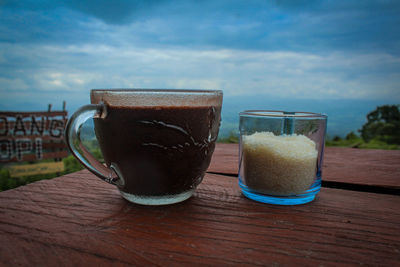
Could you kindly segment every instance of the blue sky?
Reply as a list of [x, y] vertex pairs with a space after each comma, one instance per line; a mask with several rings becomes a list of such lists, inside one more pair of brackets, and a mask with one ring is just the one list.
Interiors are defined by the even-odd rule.
[[65, 99], [72, 110], [89, 102], [89, 89], [94, 88], [197, 88], [222, 89], [227, 97], [249, 96], [283, 99], [348, 99], [400, 103], [400, 1], [371, 1], [367, 0], [325, 1], [238, 1], [234, 0], [206, 1], [177, 0], [165, 1], [142, 1], [116, 0], [110, 1], [0, 0], [0, 110], [45, 109], [50, 102], [57, 108]]

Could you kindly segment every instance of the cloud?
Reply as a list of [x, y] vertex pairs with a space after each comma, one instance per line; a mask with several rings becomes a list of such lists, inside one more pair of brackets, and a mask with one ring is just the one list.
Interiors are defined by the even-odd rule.
[[[0, 77], [0, 94], [9, 96], [0, 100], [0, 107], [14, 97], [15, 101], [36, 101], [50, 95], [65, 96], [69, 102], [81, 98], [80, 102], [87, 98], [89, 89], [96, 88], [190, 88], [223, 89], [226, 95], [262, 95], [272, 97], [319, 99], [335, 98], [340, 99], [400, 99], [398, 84], [400, 84], [400, 57], [382, 53], [358, 55], [340, 53], [324, 56], [307, 53], [282, 51], [270, 52], [227, 49], [212, 50], [136, 48], [129, 46], [118, 47], [103, 45], [66, 46], [34, 45], [28, 47], [13, 44], [12, 48], [2, 45], [0, 50], [9, 52], [1, 56], [7, 61], [8, 70], [2, 69], [3, 78]], [[9, 60], [20, 62], [16, 64]], [[26, 58], [27, 53], [32, 57]], [[29, 87], [31, 94], [27, 93]]]
[[246, 2], [233, 0], [227, 1], [186, 1], [182, 0], [166, 1], [141, 1], [137, 0], [95, 1], [82, 0], [62, 1], [28, 1], [7, 1], [3, 5], [0, 21], [0, 40], [11, 42], [74, 43], [104, 43], [117, 45], [121, 42], [128, 42], [135, 46], [151, 47], [179, 46], [209, 49], [240, 49], [266, 51], [279, 51], [286, 50], [321, 54], [327, 51], [351, 51], [355, 52], [382, 51], [393, 54], [399, 54], [400, 38], [400, 15], [400, 1], [390, 1], [256, 1]]
[[66, 5], [72, 8], [93, 16], [102, 20], [107, 23], [112, 24], [125, 24], [133, 21], [139, 17], [140, 18], [146, 17], [154, 9], [160, 6], [163, 6], [165, 1], [161, 0], [157, 1], [135, 0], [119, 0], [115, 1], [101, 0], [97, 1], [83, 0], [68, 0], [64, 1]]

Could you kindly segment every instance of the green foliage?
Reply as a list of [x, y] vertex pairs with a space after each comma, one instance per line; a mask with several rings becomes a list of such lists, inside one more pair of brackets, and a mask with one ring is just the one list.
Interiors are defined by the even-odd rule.
[[340, 136], [335, 136], [333, 139], [333, 141], [337, 142], [340, 141], [341, 141], [341, 140]]
[[229, 136], [221, 138], [218, 138], [217, 142], [220, 143], [239, 143], [239, 138], [238, 134], [233, 131], [231, 131], [229, 135]]
[[355, 140], [359, 139], [359, 135], [358, 137], [353, 131], [349, 133], [348, 133], [345, 138], [347, 140]]
[[363, 141], [363, 140], [352, 132], [348, 134], [345, 139], [340, 138], [339, 136], [335, 136], [334, 138], [330, 140], [331, 139], [326, 140], [326, 146], [346, 147], [351, 147], [358, 148], [359, 146]]
[[400, 149], [400, 145], [394, 144], [389, 144], [381, 140], [377, 139], [373, 139], [368, 142], [364, 142], [359, 145], [359, 148], [368, 149], [381, 149], [392, 150], [396, 150]]
[[338, 138], [328, 139], [326, 142], [326, 146], [343, 147], [348, 147], [366, 149], [382, 149], [393, 150], [400, 149], [400, 146], [395, 144], [388, 144], [385, 142], [381, 140], [377, 139], [373, 139], [368, 142], [365, 142], [362, 138], [358, 136], [353, 132], [352, 132], [347, 135], [345, 139]]
[[380, 106], [375, 110], [371, 112], [367, 115], [367, 123], [363, 125], [362, 129], [360, 130], [362, 138], [367, 142], [372, 140], [381, 141], [388, 144], [400, 144], [400, 105], [383, 105], [385, 106]]
[[[45, 174], [41, 174], [21, 177], [10, 177], [9, 171], [4, 168], [0, 168], [0, 191], [2, 191], [14, 188], [34, 182], [45, 179], [50, 179], [62, 175], [69, 173], [75, 172], [83, 169], [83, 166], [71, 155], [63, 159], [64, 167], [64, 171], [60, 173]], [[51, 162], [48, 160], [44, 160], [40, 162]]]
[[354, 132], [350, 132], [343, 141], [338, 135], [332, 139], [326, 141], [326, 146], [333, 146], [350, 147], [370, 149], [400, 149], [400, 105], [385, 105], [378, 107], [367, 115], [367, 121], [359, 132], [361, 133], [361, 137], [357, 136]]
[[13, 188], [17, 186], [17, 181], [15, 180], [10, 179], [9, 171], [6, 169], [0, 169], [0, 191], [1, 191], [5, 190], [9, 188]]
[[29, 176], [21, 177], [10, 177], [9, 172], [7, 169], [0, 169], [0, 191], [2, 191], [18, 187], [19, 186], [25, 185], [33, 182], [45, 179], [49, 179], [54, 177], [57, 175], [53, 174], [46, 174]]
[[[70, 155], [62, 160], [64, 164], [64, 171], [60, 173], [46, 174], [41, 174], [29, 176], [19, 177], [10, 177], [8, 170], [4, 168], [0, 168], [0, 191], [2, 191], [14, 188], [31, 183], [37, 181], [45, 179], [49, 179], [63, 175], [81, 170], [85, 167], [81, 164], [74, 156]], [[91, 142], [88, 146], [91, 152], [99, 161], [103, 161], [101, 152], [96, 143]], [[53, 160], [43, 160], [39, 162], [50, 162]]]
[[71, 155], [63, 159], [64, 167], [64, 172], [67, 173], [75, 172], [80, 170], [84, 168], [83, 167], [80, 163], [74, 156]]

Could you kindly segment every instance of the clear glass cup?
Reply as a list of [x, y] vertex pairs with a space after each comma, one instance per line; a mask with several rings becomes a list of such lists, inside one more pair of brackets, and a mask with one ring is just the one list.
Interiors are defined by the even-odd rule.
[[243, 194], [250, 199], [265, 203], [287, 205], [303, 204], [312, 201], [320, 190], [323, 158], [327, 123], [327, 115], [307, 112], [294, 112], [259, 110], [249, 110], [240, 113], [240, 140], [239, 185]]
[[[223, 92], [218, 90], [170, 90], [148, 89], [91, 90], [91, 104], [82, 107], [72, 115], [66, 126], [65, 139], [72, 153], [87, 169], [105, 181], [117, 186], [122, 196], [129, 201], [140, 204], [151, 205], [162, 205], [175, 203], [188, 199], [202, 180], [211, 160], [219, 130]], [[104, 158], [105, 164], [100, 163], [89, 151], [85, 146], [80, 137], [83, 124], [93, 117], [95, 135]]]

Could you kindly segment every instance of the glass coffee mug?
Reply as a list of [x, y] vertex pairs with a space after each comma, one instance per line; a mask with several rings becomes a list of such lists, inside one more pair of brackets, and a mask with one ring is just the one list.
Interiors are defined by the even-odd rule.
[[[148, 205], [162, 205], [175, 203], [183, 201], [192, 196], [196, 187], [202, 180], [211, 160], [219, 130], [223, 92], [218, 90], [174, 90], [129, 89], [125, 90], [91, 90], [91, 104], [82, 107], [72, 115], [66, 126], [65, 135], [68, 146], [75, 157], [90, 171], [105, 181], [117, 186], [122, 196], [133, 203]], [[95, 134], [105, 161], [105, 165], [96, 160], [84, 146], [80, 137], [81, 127], [89, 118], [93, 118]]]

